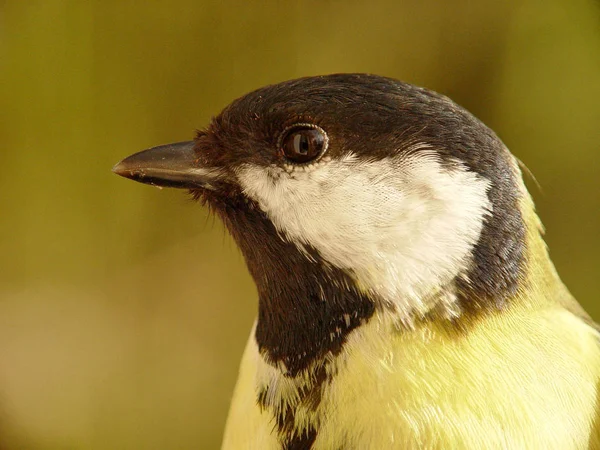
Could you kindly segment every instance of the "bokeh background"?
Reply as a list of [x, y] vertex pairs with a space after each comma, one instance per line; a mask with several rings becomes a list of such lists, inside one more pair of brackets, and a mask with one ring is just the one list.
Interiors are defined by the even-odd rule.
[[329, 1], [263, 2], [0, 0], [0, 245], [0, 449], [210, 449], [218, 447], [239, 360], [256, 308], [256, 294], [241, 256], [218, 222], [179, 191], [159, 190], [121, 179], [109, 171], [114, 163], [130, 153], [159, 144], [189, 139], [231, 100], [255, 88], [294, 77], [335, 72], [371, 72], [403, 79], [447, 94], [489, 124], [536, 176], [542, 191], [529, 182], [545, 225], [552, 256], [566, 284], [596, 319], [600, 319], [600, 237], [600, 6], [591, 0], [451, 1]]

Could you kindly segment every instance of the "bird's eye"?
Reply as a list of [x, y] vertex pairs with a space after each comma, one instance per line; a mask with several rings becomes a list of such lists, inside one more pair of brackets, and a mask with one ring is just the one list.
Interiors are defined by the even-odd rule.
[[327, 147], [328, 143], [328, 137], [324, 130], [312, 124], [297, 124], [289, 129], [283, 134], [280, 147], [286, 158], [296, 163], [305, 163], [314, 160], [323, 154]]

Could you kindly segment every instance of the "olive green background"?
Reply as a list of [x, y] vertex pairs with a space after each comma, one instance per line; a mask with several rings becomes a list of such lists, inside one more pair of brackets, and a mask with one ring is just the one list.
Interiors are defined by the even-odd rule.
[[182, 192], [155, 189], [116, 177], [109, 169], [123, 156], [154, 145], [189, 139], [231, 100], [255, 88], [294, 77], [335, 72], [370, 72], [394, 77], [440, 91], [465, 106], [490, 125], [536, 176], [542, 192], [529, 182], [546, 227], [551, 254], [565, 282], [593, 316], [599, 318], [600, 193], [600, 7], [593, 1], [416, 1], [192, 2], [0, 0], [0, 243], [0, 449], [190, 449], [218, 447], [239, 360], [256, 308], [256, 294], [239, 252], [221, 226]]

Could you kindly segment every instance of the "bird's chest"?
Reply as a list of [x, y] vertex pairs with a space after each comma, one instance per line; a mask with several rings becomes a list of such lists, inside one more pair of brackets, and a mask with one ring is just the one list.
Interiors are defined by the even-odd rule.
[[343, 351], [325, 365], [324, 377], [288, 378], [263, 363], [258, 356], [247, 405], [259, 412], [245, 412], [246, 419], [257, 413], [257, 422], [264, 425], [264, 433], [260, 432], [263, 448], [361, 449], [366, 448], [432, 449], [439, 448], [518, 448], [571, 449], [588, 448], [596, 403], [596, 382], [600, 361], [595, 340], [586, 333], [555, 337], [549, 323], [531, 321], [523, 324], [528, 333], [516, 334], [502, 329], [500, 322], [482, 334], [476, 331], [466, 338], [455, 338], [425, 329], [411, 336], [384, 332], [377, 324], [363, 328], [350, 336]]
[[341, 448], [470, 449], [526, 448], [531, 449], [578, 449], [599, 448], [593, 423], [597, 414], [597, 384], [600, 362], [597, 339], [584, 324], [569, 314], [558, 312], [534, 317], [499, 319], [482, 328], [475, 327], [466, 335], [447, 334], [439, 329], [424, 328], [413, 333], [385, 333], [374, 324], [351, 337], [343, 361], [339, 361], [336, 374], [323, 390], [317, 416], [318, 432], [313, 449]]

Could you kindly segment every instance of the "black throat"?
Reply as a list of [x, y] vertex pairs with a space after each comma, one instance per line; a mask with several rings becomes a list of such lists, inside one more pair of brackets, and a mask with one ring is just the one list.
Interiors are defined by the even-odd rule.
[[307, 246], [302, 250], [279, 234], [270, 220], [253, 203], [233, 204], [227, 202], [214, 205], [243, 253], [249, 270], [255, 281], [259, 296], [259, 306], [256, 339], [260, 352], [267, 361], [274, 365], [281, 363], [285, 365], [285, 375], [292, 377], [329, 353], [337, 354], [341, 349], [349, 333], [370, 318], [374, 312], [374, 303], [356, 289], [354, 283], [347, 274], [324, 263], [315, 250]]

